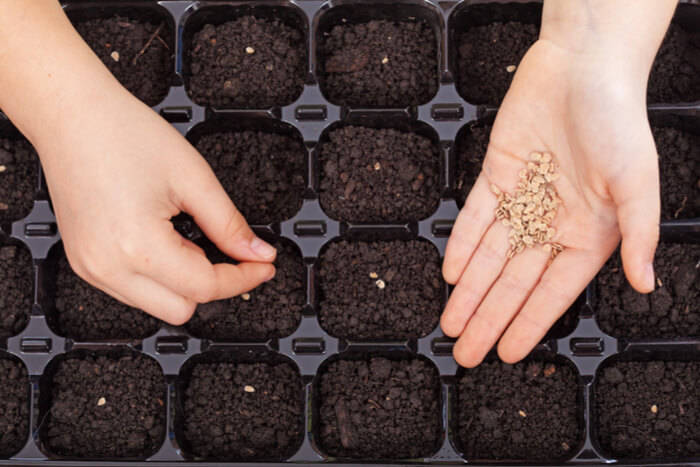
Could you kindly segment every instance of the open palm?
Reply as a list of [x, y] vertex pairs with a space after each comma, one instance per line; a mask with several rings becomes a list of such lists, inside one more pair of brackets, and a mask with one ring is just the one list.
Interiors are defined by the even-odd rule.
[[[457, 220], [447, 247], [443, 271], [446, 281], [456, 285], [441, 319], [442, 330], [449, 336], [459, 337], [453, 351], [457, 362], [468, 367], [477, 366], [501, 336], [498, 353], [505, 362], [519, 361], [539, 342], [554, 322], [568, 309], [623, 238], [622, 255], [626, 273], [632, 285], [641, 292], [653, 290], [653, 271], [651, 263], [658, 238], [659, 190], [657, 156], [646, 113], [645, 91], [646, 79], [634, 83], [622, 82], [619, 71], [594, 57], [575, 55], [546, 40], [539, 40], [528, 52], [520, 64], [512, 85], [497, 115], [482, 170]], [[540, 247], [528, 248], [511, 259], [507, 258], [509, 228], [496, 221], [494, 215], [497, 199], [490, 189], [491, 184], [511, 193], [515, 190], [520, 172], [532, 151], [550, 152], [559, 166], [560, 178], [554, 183], [562, 202], [553, 224], [557, 232], [554, 240], [565, 248], [552, 262], [549, 254]]]

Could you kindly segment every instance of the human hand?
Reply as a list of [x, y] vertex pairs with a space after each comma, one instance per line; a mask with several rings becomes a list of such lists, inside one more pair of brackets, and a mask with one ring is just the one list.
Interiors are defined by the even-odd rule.
[[[573, 50], [554, 41], [546, 30], [524, 57], [495, 121], [482, 170], [455, 224], [446, 249], [443, 273], [447, 282], [456, 285], [441, 319], [441, 326], [447, 336], [458, 337], [453, 354], [461, 366], [477, 366], [499, 338], [498, 354], [506, 363], [523, 359], [541, 339], [549, 328], [571, 305], [611, 254], [622, 236], [622, 255], [625, 272], [632, 286], [640, 292], [650, 292], [654, 288], [653, 257], [657, 242], [660, 205], [657, 156], [647, 117], [645, 96], [647, 67], [637, 64], [633, 66], [608, 51]], [[545, 151], [554, 155], [561, 177], [553, 183], [562, 202], [553, 224], [556, 230], [555, 241], [565, 248], [550, 264], [550, 255], [540, 247], [528, 248], [511, 259], [507, 259], [509, 228], [493, 220], [498, 198], [490, 190], [491, 183], [512, 194], [520, 173], [532, 151]]]

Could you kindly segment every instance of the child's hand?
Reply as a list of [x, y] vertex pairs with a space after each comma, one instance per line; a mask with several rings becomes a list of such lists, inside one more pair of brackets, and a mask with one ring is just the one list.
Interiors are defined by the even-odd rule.
[[[440, 322], [445, 335], [459, 338], [454, 348], [455, 359], [466, 367], [477, 366], [500, 337], [499, 354], [504, 361], [515, 362], [525, 357], [557, 319], [568, 309], [611, 254], [622, 236], [622, 256], [626, 274], [632, 286], [641, 292], [648, 292], [654, 289], [653, 257], [657, 242], [660, 206], [657, 155], [646, 113], [646, 77], [660, 38], [651, 52], [637, 57], [634, 52], [622, 57], [603, 43], [597, 44], [602, 50], [580, 48], [556, 40], [561, 25], [553, 20], [543, 31], [541, 38], [524, 57], [496, 119], [482, 171], [457, 220], [447, 247], [443, 271], [446, 281], [456, 285]], [[560, 166], [561, 177], [554, 184], [563, 203], [554, 222], [557, 233], [554, 240], [565, 247], [550, 265], [549, 254], [540, 247], [530, 248], [508, 260], [508, 228], [493, 218], [497, 200], [489, 188], [492, 183], [509, 192], [514, 192], [519, 173], [533, 150], [551, 152]], [[545, 3], [545, 19], [553, 15]]]

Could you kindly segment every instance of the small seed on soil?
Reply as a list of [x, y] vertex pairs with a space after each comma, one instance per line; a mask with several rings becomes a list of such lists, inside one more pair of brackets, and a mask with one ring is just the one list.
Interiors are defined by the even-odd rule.
[[6, 203], [0, 202], [0, 211], [4, 210], [8, 210], [9, 208], [9, 207]]
[[110, 55], [112, 59], [116, 62], [119, 62], [120, 58], [120, 56], [119, 52], [115, 51], [113, 51]]
[[377, 171], [379, 171], [381, 169], [381, 165], [380, 162], [375, 162], [374, 166], [374, 170]]
[[0, 165], [0, 173], [5, 172], [7, 168], [5, 165]]
[[570, 450], [570, 446], [566, 442], [562, 442], [561, 444], [562, 448], [566, 451]]
[[254, 387], [250, 385], [245, 385], [244, 387], [244, 391], [248, 393], [254, 393], [256, 391]]
[[383, 64], [387, 64], [389, 62], [389, 58], [385, 56], [384, 58], [383, 56], [382, 63]]
[[522, 410], [519, 410], [518, 413], [522, 418], [523, 416], [523, 418], [527, 416], [526, 412]]
[[516, 70], [516, 66], [514, 65], [510, 65], [506, 67], [506, 71], [509, 73], [512, 73]]
[[552, 364], [548, 364], [547, 367], [546, 365], [543, 372], [545, 377], [548, 377], [552, 375], [556, 372], [556, 366]]
[[370, 271], [369, 276], [372, 279], [376, 279], [378, 278], [378, 274], [375, 272], [371, 272]]
[[255, 49], [253, 47], [248, 46], [245, 50], [247, 54], [253, 54], [255, 53]]
[[657, 277], [656, 280], [658, 287], [663, 287], [663, 284], [660, 278]]
[[106, 403], [106, 398], [104, 397], [100, 397], [97, 402], [97, 406], [104, 406]]
[[384, 289], [386, 285], [384, 281], [382, 279], [378, 279], [375, 283], [378, 288], [380, 289]]
[[654, 405], [652, 405], [650, 409], [652, 413], [656, 414], [658, 411], [658, 407], [655, 403]]
[[246, 293], [243, 293], [241, 296], [241, 298], [245, 301], [249, 301], [251, 297], [250, 294]]

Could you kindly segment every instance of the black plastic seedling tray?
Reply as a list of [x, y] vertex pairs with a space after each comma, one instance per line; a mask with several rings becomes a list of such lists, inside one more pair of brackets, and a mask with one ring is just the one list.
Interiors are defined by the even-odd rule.
[[[455, 197], [455, 142], [461, 129], [470, 121], [493, 118], [495, 107], [473, 105], [461, 98], [456, 87], [456, 31], [480, 18], [471, 12], [476, 4], [506, 4], [497, 0], [428, 1], [408, 0], [358, 2], [353, 0], [197, 1], [185, 0], [131, 1], [63, 0], [67, 13], [83, 17], [108, 16], [116, 12], [157, 19], [172, 28], [175, 58], [168, 97], [153, 108], [185, 136], [196, 136], [204, 124], [220, 127], [260, 128], [302, 136], [307, 152], [307, 185], [301, 210], [290, 219], [276, 224], [255, 226], [256, 231], [269, 238], [282, 237], [296, 244], [303, 254], [306, 271], [306, 303], [301, 321], [293, 335], [264, 342], [221, 342], [193, 337], [184, 329], [164, 325], [154, 335], [138, 341], [82, 342], [58, 335], [51, 325], [51, 263], [48, 252], [61, 241], [43, 179], [40, 174], [33, 210], [26, 218], [2, 226], [0, 233], [8, 242], [23, 243], [30, 249], [34, 262], [34, 298], [30, 321], [21, 333], [0, 342], [1, 352], [19, 358], [29, 373], [30, 426], [25, 447], [0, 465], [149, 465], [155, 463], [189, 465], [215, 465], [193, 459], [182, 444], [180, 377], [190, 371], [191, 361], [291, 361], [298, 368], [305, 386], [304, 435], [297, 449], [284, 459], [268, 459], [276, 463], [355, 463], [360, 461], [325, 456], [318, 442], [318, 371], [339, 357], [360, 358], [364, 355], [383, 355], [398, 359], [414, 356], [431, 361], [440, 373], [442, 429], [439, 445], [431, 456], [417, 459], [385, 459], [382, 463], [479, 464], [481, 460], [462, 457], [454, 437], [455, 382], [460, 370], [451, 355], [453, 341], [443, 335], [438, 327], [425, 337], [397, 342], [355, 342], [332, 337], [320, 326], [317, 316], [318, 293], [317, 260], [323, 247], [333, 240], [371, 237], [423, 239], [435, 245], [442, 256], [458, 209]], [[167, 419], [166, 436], [159, 450], [149, 458], [138, 460], [101, 459], [95, 460], [65, 459], [50, 453], [43, 439], [42, 421], [50, 401], [45, 375], [70, 351], [122, 352], [126, 349], [147, 355], [158, 362], [168, 383], [165, 404]], [[441, 203], [430, 216], [419, 221], [395, 225], [358, 225], [331, 219], [320, 206], [318, 192], [320, 170], [315, 147], [331, 127], [355, 122], [366, 126], [418, 130], [440, 145]], [[290, 105], [265, 109], [214, 109], [195, 104], [187, 95], [190, 71], [186, 49], [194, 31], [207, 22], [221, 23], [245, 14], [274, 17], [303, 30], [308, 48], [308, 65], [302, 95]], [[322, 91], [317, 50], [321, 34], [340, 21], [353, 23], [376, 19], [403, 20], [423, 20], [434, 30], [437, 43], [439, 89], [432, 99], [423, 105], [394, 109], [340, 107], [329, 102]], [[596, 321], [596, 288], [593, 282], [575, 305], [576, 320], [566, 336], [544, 339], [536, 352], [573, 363], [578, 373], [579, 418], [586, 436], [572, 450], [568, 464], [643, 463], [657, 465], [700, 465], [700, 453], [689, 459], [617, 459], [606, 454], [597, 441], [592, 396], [599, 367], [611, 358], [700, 360], [700, 338], [632, 341], [615, 338], [602, 332]], [[700, 135], [700, 102], [650, 105], [651, 118], [679, 122], [687, 130]], [[700, 219], [668, 221], [661, 224], [661, 242], [700, 243]], [[700, 5], [695, 1], [682, 1], [674, 20], [685, 28], [700, 31]], [[536, 23], [540, 2], [519, 2], [511, 7]], [[200, 231], [184, 216], [174, 220], [181, 232], [194, 240], [202, 237]], [[0, 131], [12, 128], [0, 113]]]

